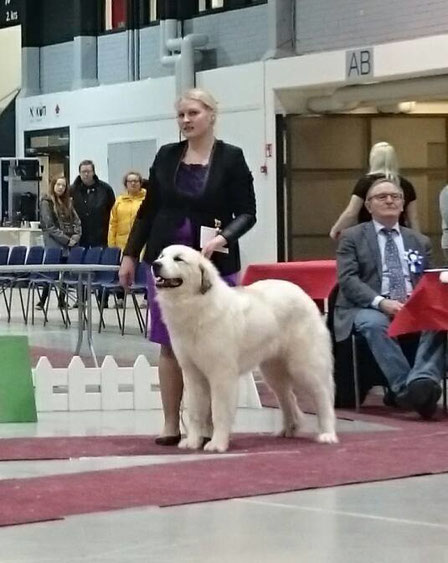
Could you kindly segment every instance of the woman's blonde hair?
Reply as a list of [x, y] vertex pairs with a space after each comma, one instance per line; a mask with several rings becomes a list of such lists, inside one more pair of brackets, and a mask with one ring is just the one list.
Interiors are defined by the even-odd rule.
[[[54, 208], [57, 215], [67, 215], [71, 214], [73, 208], [72, 203], [72, 199], [69, 192], [69, 184], [66, 177], [63, 175], [59, 175], [52, 178], [50, 182], [49, 189], [49, 195], [54, 205]], [[61, 196], [56, 195], [55, 190], [55, 186], [58, 180], [63, 179], [65, 182], [66, 188], [64, 192]]]
[[218, 111], [218, 105], [216, 100], [210, 93], [205, 90], [198, 88], [193, 88], [184, 92], [176, 101], [175, 105], [176, 111], [179, 107], [179, 104], [184, 100], [192, 100], [197, 101], [201, 103], [212, 112], [213, 115], [216, 116]]
[[386, 142], [377, 142], [371, 149], [369, 157], [369, 166], [370, 166], [368, 174], [381, 174], [386, 178], [393, 181], [394, 183], [399, 184], [399, 169], [397, 156], [393, 146]]

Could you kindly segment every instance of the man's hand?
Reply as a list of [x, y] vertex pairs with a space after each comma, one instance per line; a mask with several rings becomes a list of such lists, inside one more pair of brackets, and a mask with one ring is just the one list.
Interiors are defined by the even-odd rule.
[[133, 258], [129, 256], [124, 256], [119, 270], [119, 281], [123, 288], [127, 288], [133, 283], [135, 275], [135, 271], [136, 267], [135, 262]]
[[384, 298], [379, 304], [378, 307], [380, 311], [391, 317], [393, 317], [403, 308], [404, 304], [398, 301]]
[[201, 252], [205, 257], [210, 258], [216, 249], [222, 249], [227, 244], [227, 240], [221, 235], [218, 235], [212, 239], [202, 248]]

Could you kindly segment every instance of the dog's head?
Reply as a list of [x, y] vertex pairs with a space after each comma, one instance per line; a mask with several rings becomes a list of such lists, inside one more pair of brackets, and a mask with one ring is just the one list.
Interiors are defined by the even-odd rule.
[[213, 279], [217, 274], [215, 269], [211, 263], [197, 251], [189, 247], [181, 245], [173, 245], [165, 248], [157, 259], [152, 263], [152, 269], [155, 280], [155, 284], [158, 292], [174, 292], [177, 294], [189, 295], [196, 294], [204, 294], [212, 287]]

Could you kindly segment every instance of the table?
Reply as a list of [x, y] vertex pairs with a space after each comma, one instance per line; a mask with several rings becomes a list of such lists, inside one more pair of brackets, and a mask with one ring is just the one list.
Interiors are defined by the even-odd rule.
[[410, 333], [419, 332], [426, 330], [439, 331], [448, 331], [448, 284], [441, 283], [439, 279], [441, 270], [429, 271], [424, 274], [409, 298], [406, 302], [402, 310], [398, 313], [390, 324], [388, 334], [392, 337]]
[[263, 279], [279, 279], [289, 281], [299, 286], [314, 300], [326, 300], [337, 281], [336, 260], [311, 260], [309, 261], [286, 262], [269, 264], [259, 264], [249, 265], [246, 270], [242, 279], [242, 284], [247, 285]]
[[[78, 338], [75, 355], [79, 355], [82, 346], [84, 329], [86, 331], [88, 344], [91, 353], [96, 367], [98, 367], [98, 363], [93, 345], [92, 332], [92, 303], [91, 299], [92, 287], [92, 274], [96, 272], [109, 271], [118, 271], [120, 266], [108, 265], [82, 264], [43, 264], [37, 265], [4, 266], [0, 265], [0, 274], [25, 273], [30, 274], [34, 273], [57, 272], [61, 273], [68, 272], [78, 275]], [[83, 291], [83, 286], [84, 276], [85, 280], [86, 292]], [[87, 316], [84, 314], [87, 308]]]
[[41, 229], [29, 228], [0, 227], [0, 245], [13, 246], [43, 246], [43, 234]]

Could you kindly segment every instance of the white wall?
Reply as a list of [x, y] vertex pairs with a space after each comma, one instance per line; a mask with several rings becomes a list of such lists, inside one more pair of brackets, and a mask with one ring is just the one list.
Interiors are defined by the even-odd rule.
[[5, 107], [9, 102], [11, 93], [15, 93], [21, 88], [21, 26], [16, 26], [7, 28], [0, 29], [0, 113], [4, 102]]
[[[157, 139], [158, 146], [178, 140], [178, 130], [175, 119], [175, 84], [173, 76], [134, 82], [26, 98], [18, 100], [17, 115], [17, 154], [24, 155], [23, 131], [70, 126], [70, 143], [71, 181], [76, 177], [78, 164], [83, 159], [88, 158], [94, 160], [99, 177], [108, 180], [107, 143]], [[258, 222], [254, 229], [242, 239], [242, 254], [244, 263], [253, 262], [271, 262], [276, 260], [275, 169], [271, 166], [267, 175], [260, 172], [260, 166], [264, 164], [264, 75], [262, 62], [200, 73], [197, 78], [198, 84], [212, 91], [219, 102], [219, 118], [217, 128], [217, 137], [242, 147], [255, 180], [258, 212]], [[37, 116], [35, 108], [41, 108]]]
[[[286, 112], [277, 93], [285, 94], [294, 103], [318, 92], [331, 94], [333, 90], [345, 85], [345, 51], [329, 52], [229, 67], [198, 73], [197, 84], [211, 90], [219, 102], [220, 114], [217, 130], [218, 137], [242, 147], [249, 165], [254, 175], [258, 210], [258, 224], [242, 239], [243, 262], [271, 262], [277, 259], [276, 215], [275, 112]], [[95, 161], [99, 176], [107, 180], [107, 143], [156, 139], [159, 145], [177, 140], [178, 134], [174, 116], [175, 85], [173, 76], [141, 81], [19, 99], [17, 106], [17, 156], [23, 156], [23, 131], [66, 126], [70, 127], [71, 180], [76, 176], [79, 160], [90, 158]], [[448, 72], [448, 35], [444, 35], [374, 46], [374, 78], [379, 81]], [[272, 158], [265, 158], [265, 146], [269, 142], [273, 149]], [[266, 175], [259, 170], [262, 165], [268, 166]], [[45, 106], [46, 112], [32, 111]]]

